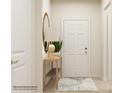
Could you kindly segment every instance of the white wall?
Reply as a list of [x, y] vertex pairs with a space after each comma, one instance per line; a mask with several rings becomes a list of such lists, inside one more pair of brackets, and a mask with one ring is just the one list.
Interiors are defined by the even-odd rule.
[[[27, 79], [29, 79], [24, 82], [28, 82], [27, 85], [31, 86], [35, 86], [36, 84], [36, 47], [35, 40], [36, 42], [35, 36], [36, 38], [35, 30], [36, 32], [35, 27], [35, 17], [36, 19], [35, 13], [35, 9], [36, 3], [35, 5], [35, 0], [12, 0], [12, 28], [16, 28], [17, 29], [12, 29], [12, 31], [16, 31], [20, 34], [22, 32], [18, 32], [23, 30], [27, 34], [26, 37], [27, 38], [21, 37], [21, 38], [25, 38], [21, 41], [23, 42], [24, 39], [26, 39], [26, 43], [28, 40], [28, 42], [25, 48], [26, 48], [26, 54], [27, 52], [26, 57], [27, 61], [25, 65], [26, 65], [26, 69], [24, 73], [27, 72]], [[19, 42], [19, 44], [21, 39], [17, 37]], [[36, 91], [34, 91], [28, 90], [32, 93]], [[18, 49], [18, 46], [15, 47], [13, 47]], [[14, 36], [15, 33], [11, 33], [14, 34], [11, 36]], [[15, 45], [14, 42], [12, 42], [14, 46]], [[22, 44], [23, 44], [25, 43], [21, 43]], [[22, 82], [21, 80], [20, 82]], [[15, 37], [14, 38], [15, 40]]]
[[[103, 35], [102, 35], [104, 30], [101, 30], [101, 18], [103, 19], [103, 17], [101, 17], [101, 5], [103, 3], [99, 2], [102, 0], [50, 0], [37, 0], [36, 3], [36, 39], [36, 45], [37, 51], [36, 56], [37, 62], [36, 60], [37, 68], [37, 83], [39, 88], [38, 89], [38, 93], [42, 93], [43, 86], [42, 85], [42, 80], [43, 64], [42, 60], [44, 52], [43, 53], [42, 38], [42, 32], [41, 34], [42, 28], [42, 19], [44, 12], [48, 12], [49, 16], [50, 14], [51, 20], [50, 18], [52, 25], [52, 34], [53, 40], [57, 40], [59, 38], [59, 34], [61, 30], [61, 19], [64, 18], [81, 18], [90, 16], [91, 18], [91, 72], [92, 76], [97, 76], [101, 77], [104, 76], [104, 72], [102, 68], [104, 64], [102, 64], [104, 57], [101, 56], [105, 55], [101, 53], [105, 51], [104, 50], [102, 46], [105, 44], [103, 43], [102, 42], [103, 38], [102, 40]], [[103, 28], [105, 27], [103, 26], [102, 26]]]
[[41, 47], [42, 41], [41, 43], [42, 39], [41, 36], [42, 22], [42, 0], [37, 0], [36, 3], [36, 37], [37, 35], [36, 40], [37, 38], [36, 43], [37, 51], [36, 55], [37, 61], [36, 59], [37, 69], [37, 73], [36, 71], [37, 77], [37, 84], [38, 88], [37, 93], [40, 93], [42, 90], [42, 84], [41, 86], [42, 82], [41, 84], [42, 80], [41, 75], [42, 77], [41, 65], [42, 51], [42, 45]]
[[45, 12], [47, 12], [49, 16], [50, 14], [50, 0], [42, 0], [42, 14], [43, 16]]
[[102, 45], [101, 39], [102, 41], [101, 34], [101, 6], [100, 8], [101, 3], [100, 0], [51, 0], [51, 14], [52, 30], [53, 31], [52, 34], [53, 40], [58, 40], [60, 31], [61, 31], [61, 22], [62, 18], [85, 18], [90, 16], [91, 18], [91, 75], [94, 77], [101, 77], [102, 73], [102, 67], [101, 69], [102, 61], [102, 55], [101, 50], [102, 48], [101, 43]]
[[[36, 48], [37, 50], [36, 45], [36, 1], [34, 0], [28, 0], [28, 11], [29, 9], [28, 14], [29, 14], [27, 18], [30, 20], [28, 20], [29, 22], [28, 29], [30, 32], [29, 36], [28, 34], [30, 40], [28, 41], [30, 41], [29, 44], [30, 50], [29, 51], [30, 55], [29, 60], [30, 58], [30, 64], [28, 64], [30, 67], [29, 71], [29, 75], [28, 80], [30, 80], [29, 85], [30, 86], [37, 86], [36, 80], [37, 82], [36, 75], [36, 71], [37, 73], [36, 68]], [[34, 91], [29, 90], [31, 91], [28, 92], [32, 93], [36, 93], [35, 89]]]
[[36, 43], [37, 51], [36, 55], [37, 61], [36, 60], [37, 68], [37, 73], [36, 71], [37, 75], [37, 81], [38, 89], [37, 93], [42, 93], [43, 88], [42, 81], [43, 83], [42, 79], [43, 81], [42, 75], [43, 77], [43, 57], [44, 53], [42, 39], [42, 19], [45, 12], [47, 12], [50, 16], [50, 0], [36, 0], [36, 40], [37, 38]]
[[[27, 77], [29, 82], [28, 85], [31, 86], [36, 86], [36, 23], [35, 25], [36, 19], [35, 21], [36, 17], [36, 14], [35, 16], [36, 12], [35, 10], [36, 4], [35, 0], [27, 0], [28, 5], [27, 3], [27, 10], [28, 8], [27, 15], [28, 13], [27, 17], [28, 25], [27, 23], [28, 38], [29, 39], [28, 42], [29, 40], [28, 45], [28, 49], [29, 47], [28, 51], [29, 55], [28, 58], [29, 60], [28, 65], [27, 69], [28, 67], [28, 77]], [[31, 93], [35, 93], [37, 91], [32, 91], [30, 90]], [[22, 7], [23, 9], [23, 6]]]

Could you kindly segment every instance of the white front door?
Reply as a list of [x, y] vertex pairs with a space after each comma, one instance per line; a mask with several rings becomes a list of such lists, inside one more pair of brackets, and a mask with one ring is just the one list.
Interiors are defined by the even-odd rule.
[[24, 86], [27, 86], [29, 80], [28, 77], [28, 66], [27, 64], [29, 60], [28, 59], [28, 32], [27, 34], [28, 30], [28, 22], [27, 5], [27, 0], [12, 0], [12, 27], [11, 38], [12, 36], [11, 41], [12, 43], [11, 47], [12, 45], [11, 52], [11, 57], [12, 55], [11, 60], [12, 58], [11, 62], [12, 66], [11, 71], [12, 71], [11, 75], [12, 73], [12, 93], [28, 93], [24, 90]]
[[63, 44], [64, 42], [63, 47], [63, 77], [87, 77], [89, 74], [89, 20], [87, 19], [65, 19], [63, 22], [63, 40], [64, 38]]

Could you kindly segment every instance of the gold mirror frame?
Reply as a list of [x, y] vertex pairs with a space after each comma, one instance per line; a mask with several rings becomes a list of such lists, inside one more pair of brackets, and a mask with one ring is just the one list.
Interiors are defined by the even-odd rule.
[[[50, 20], [47, 12], [45, 12], [43, 17], [42, 28], [42, 32], [43, 44], [44, 49], [45, 49], [45, 31], [43, 30], [45, 30], [44, 26], [46, 17], [48, 21], [48, 27], [50, 27]], [[44, 51], [45, 51], [46, 50], [44, 50]]]

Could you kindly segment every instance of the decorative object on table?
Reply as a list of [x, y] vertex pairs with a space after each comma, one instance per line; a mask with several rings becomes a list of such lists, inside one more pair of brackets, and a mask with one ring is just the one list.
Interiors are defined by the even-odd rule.
[[45, 41], [44, 46], [45, 46], [45, 50], [46, 54], [48, 51], [48, 47], [51, 43], [52, 44], [55, 46], [55, 51], [53, 52], [58, 53], [59, 53], [62, 47], [62, 41], [53, 41], [49, 42]]
[[52, 59], [54, 56], [55, 46], [52, 44], [50, 44], [48, 48], [48, 57]]
[[62, 41], [52, 41], [52, 43], [55, 47], [55, 52], [60, 52], [62, 45]]

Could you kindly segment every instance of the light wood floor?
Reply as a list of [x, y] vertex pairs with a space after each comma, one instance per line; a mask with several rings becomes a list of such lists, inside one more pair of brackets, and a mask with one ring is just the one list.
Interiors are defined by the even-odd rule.
[[[112, 85], [110, 81], [104, 81], [100, 79], [96, 78], [92, 79], [94, 80], [96, 85], [98, 89], [98, 91], [96, 92], [76, 92], [79, 93], [112, 93]], [[47, 86], [46, 85], [46, 90], [45, 88], [44, 93], [77, 93], [75, 92], [60, 92], [56, 91], [55, 79], [51, 79]]]

